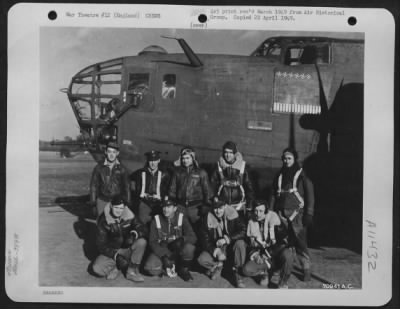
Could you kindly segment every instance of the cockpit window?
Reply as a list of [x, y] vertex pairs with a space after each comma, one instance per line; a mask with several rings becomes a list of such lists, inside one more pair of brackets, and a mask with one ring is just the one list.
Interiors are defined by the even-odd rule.
[[278, 44], [274, 44], [271, 48], [268, 49], [268, 55], [273, 56], [280, 56], [281, 52], [281, 48]]
[[163, 77], [161, 93], [163, 99], [174, 99], [176, 96], [176, 75], [174, 74], [165, 74]]
[[128, 90], [138, 89], [143, 88], [148, 89], [149, 85], [149, 74], [147, 73], [133, 73], [129, 74], [129, 81]]
[[280, 44], [272, 42], [268, 40], [267, 40], [260, 46], [257, 49], [252, 55], [254, 56], [261, 57], [266, 57], [279, 58], [281, 54], [281, 48]]
[[303, 48], [299, 48], [293, 47], [294, 48], [289, 48], [287, 51], [285, 59], [285, 64], [290, 65], [297, 65], [301, 63], [300, 60], [304, 50]]
[[301, 46], [303, 47], [296, 46], [288, 47], [286, 51], [284, 63], [292, 66], [302, 64], [330, 64], [330, 59], [329, 46], [327, 45], [315, 46], [317, 45], [309, 45], [307, 46]]
[[123, 92], [122, 105], [127, 102], [126, 107], [122, 107], [119, 113], [124, 113], [129, 108], [141, 112], [150, 112], [154, 110], [154, 97], [153, 92], [154, 88], [150, 72], [147, 73], [142, 71], [140, 72], [128, 72], [128, 77], [127, 90]]

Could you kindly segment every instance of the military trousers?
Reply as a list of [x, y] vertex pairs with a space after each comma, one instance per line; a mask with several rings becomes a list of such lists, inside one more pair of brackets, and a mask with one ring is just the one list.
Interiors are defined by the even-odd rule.
[[289, 236], [288, 238], [290, 246], [294, 247], [298, 258], [303, 270], [309, 270], [311, 266], [311, 261], [307, 243], [307, 227], [304, 226], [302, 222], [303, 220], [303, 214], [301, 211], [291, 222], [286, 218], [282, 216], [282, 212], [280, 210], [279, 214], [281, 219], [288, 229]]
[[[234, 267], [238, 269], [244, 265], [246, 260], [246, 248], [247, 246], [244, 240], [240, 239], [230, 244], [226, 249], [226, 255], [228, 259], [233, 258]], [[220, 262], [215, 258], [207, 251], [203, 251], [199, 256], [197, 260], [200, 265], [207, 269], [211, 269]]]
[[[162, 258], [158, 256], [154, 253], [151, 253], [147, 259], [144, 267], [145, 271], [149, 273], [151, 275], [156, 276], [160, 275], [163, 271], [163, 267], [161, 259]], [[195, 247], [194, 245], [189, 243], [185, 243], [182, 252], [182, 256], [178, 257], [181, 261], [179, 262], [186, 261], [192, 261], [194, 257]], [[174, 261], [177, 262], [179, 261]]]
[[160, 214], [162, 213], [161, 202], [153, 202], [142, 200], [141, 199], [139, 204], [138, 211], [138, 216], [140, 220], [143, 224], [146, 224], [150, 222], [154, 216], [155, 215]]
[[293, 238], [292, 242], [294, 246], [297, 256], [304, 270], [309, 270], [311, 266], [311, 261], [309, 252], [307, 244], [307, 228], [303, 226], [303, 227], [295, 231], [298, 233], [295, 233], [293, 228], [289, 228], [289, 243], [290, 241], [291, 236]]
[[[140, 265], [146, 248], [147, 242], [144, 238], [139, 238], [134, 242], [130, 248], [119, 249], [119, 254], [123, 255], [127, 259], [133, 264], [137, 264]], [[116, 261], [112, 258], [108, 257], [104, 255], [99, 255], [94, 262], [92, 267], [94, 272], [99, 276], [104, 277], [108, 275], [116, 266]]]
[[110, 201], [106, 201], [99, 198], [98, 199], [97, 197], [96, 202], [97, 218], [99, 218], [102, 213], [103, 213], [105, 208], [107, 205], [111, 205], [111, 203]]
[[187, 206], [186, 207], [179, 204], [178, 209], [185, 214], [194, 228], [199, 223], [199, 219], [208, 212], [209, 208], [209, 207], [201, 203], [193, 205]]
[[246, 263], [243, 268], [243, 274], [249, 277], [253, 277], [266, 274], [270, 272], [280, 271], [280, 284], [286, 284], [292, 272], [294, 263], [294, 259], [295, 255], [294, 248], [284, 248], [278, 255], [273, 257], [272, 262], [272, 268], [268, 268], [267, 264], [258, 264], [251, 260]]

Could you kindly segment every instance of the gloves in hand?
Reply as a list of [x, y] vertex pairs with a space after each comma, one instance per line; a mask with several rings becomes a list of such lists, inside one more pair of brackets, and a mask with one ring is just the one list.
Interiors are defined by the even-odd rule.
[[126, 272], [129, 266], [129, 262], [125, 257], [120, 254], [117, 254], [116, 257], [116, 262], [117, 268], [121, 270], [122, 272]]
[[303, 217], [303, 225], [306, 227], [310, 227], [313, 223], [313, 216], [308, 214], [305, 214]]
[[217, 240], [216, 245], [217, 247], [221, 247], [226, 244], [226, 240], [223, 238], [221, 238]]
[[226, 260], [226, 256], [221, 248], [216, 248], [213, 253], [214, 258], [215, 258], [219, 261], [224, 261]]
[[262, 258], [261, 254], [259, 254], [255, 256], [254, 259], [255, 263], [260, 265], [261, 264], [265, 263], [264, 262], [263, 258]]

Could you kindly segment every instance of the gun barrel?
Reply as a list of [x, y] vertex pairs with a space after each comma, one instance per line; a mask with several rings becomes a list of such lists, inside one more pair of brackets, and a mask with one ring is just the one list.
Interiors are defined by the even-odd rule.
[[88, 147], [88, 143], [84, 141], [51, 141], [50, 144], [52, 146], [73, 146]]

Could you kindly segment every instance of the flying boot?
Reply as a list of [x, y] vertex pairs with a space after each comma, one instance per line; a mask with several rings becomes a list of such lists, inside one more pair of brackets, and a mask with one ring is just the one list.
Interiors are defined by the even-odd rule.
[[135, 282], [143, 282], [144, 280], [143, 276], [140, 274], [139, 269], [139, 265], [137, 264], [133, 264], [131, 263], [126, 272], [126, 279]]
[[192, 276], [189, 271], [192, 261], [190, 260], [182, 260], [178, 272], [179, 276], [185, 281], [190, 281], [194, 280]]

